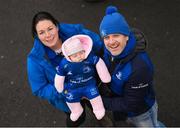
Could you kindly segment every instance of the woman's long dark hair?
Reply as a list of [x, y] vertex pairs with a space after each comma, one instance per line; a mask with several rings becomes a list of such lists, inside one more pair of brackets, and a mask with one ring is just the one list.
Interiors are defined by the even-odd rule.
[[52, 21], [52, 22], [56, 27], [58, 24], [58, 20], [57, 20], [49, 13], [44, 11], [40, 11], [42, 12], [37, 12], [39, 13], [35, 14], [32, 20], [32, 34], [33, 38], [37, 35], [36, 26], [38, 22], [44, 20], [48, 20]]

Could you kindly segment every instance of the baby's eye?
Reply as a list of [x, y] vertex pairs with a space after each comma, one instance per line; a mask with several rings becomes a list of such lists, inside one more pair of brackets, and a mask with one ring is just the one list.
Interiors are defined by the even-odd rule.
[[73, 54], [72, 56], [73, 58], [77, 57], [77, 54]]
[[80, 51], [80, 54], [82, 54], [86, 51]]

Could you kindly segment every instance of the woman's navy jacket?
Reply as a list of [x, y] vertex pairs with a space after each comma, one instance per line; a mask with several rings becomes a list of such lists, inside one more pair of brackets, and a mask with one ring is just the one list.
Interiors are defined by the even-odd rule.
[[[53, 51], [49, 48], [43, 45], [37, 37], [35, 37], [34, 41], [34, 45], [28, 56], [27, 61], [27, 69], [28, 77], [31, 89], [33, 94], [43, 99], [47, 100], [53, 105], [60, 110], [67, 112], [69, 112], [69, 108], [68, 108], [62, 95], [57, 92], [54, 85], [54, 78], [56, 73], [56, 69], [59, 63], [63, 57], [62, 55], [58, 55]], [[60, 24], [58, 25], [59, 29], [59, 37], [60, 37], [62, 41], [64, 41], [70, 37], [77, 34], [83, 34], [88, 35], [92, 38], [93, 42], [93, 51], [97, 52], [101, 49], [102, 45], [100, 38], [97, 34], [86, 29], [81, 25], [77, 24], [76, 25], [70, 24]]]
[[117, 56], [112, 56], [109, 51], [105, 48], [104, 53], [104, 60], [107, 66], [111, 73], [112, 78], [111, 82], [110, 87], [114, 95], [110, 98], [103, 98], [103, 101], [106, 108], [107, 109], [114, 111], [122, 112], [126, 112], [129, 117], [136, 116], [145, 112], [150, 108], [151, 108], [155, 101], [155, 96], [153, 86], [153, 66], [150, 59], [145, 51], [146, 41], [143, 34], [139, 31], [137, 30], [133, 30], [130, 35], [127, 44], [125, 48], [121, 54]]

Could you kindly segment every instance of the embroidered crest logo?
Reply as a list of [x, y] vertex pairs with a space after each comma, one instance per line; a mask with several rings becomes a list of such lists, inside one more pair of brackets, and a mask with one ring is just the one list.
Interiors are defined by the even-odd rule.
[[70, 71], [66, 74], [68, 75], [72, 75], [72, 72]]
[[56, 70], [58, 73], [59, 66], [56, 66]]
[[116, 74], [117, 79], [121, 80], [122, 74], [123, 73], [119, 72]]
[[67, 93], [66, 98], [70, 100], [74, 99], [73, 98], [73, 95], [71, 93]]
[[85, 73], [89, 73], [91, 71], [90, 67], [87, 66], [83, 68], [83, 72]]
[[97, 92], [96, 88], [94, 88], [90, 89], [91, 96], [92, 95], [96, 95], [97, 93]]

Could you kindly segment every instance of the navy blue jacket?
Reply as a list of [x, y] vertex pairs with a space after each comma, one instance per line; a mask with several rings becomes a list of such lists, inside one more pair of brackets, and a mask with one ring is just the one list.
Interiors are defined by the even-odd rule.
[[104, 60], [109, 70], [110, 69], [114, 69], [111, 71], [112, 80], [110, 86], [111, 92], [112, 90], [112, 95], [109, 97], [103, 97], [103, 101], [106, 109], [113, 111], [123, 112], [127, 113], [128, 117], [136, 116], [141, 114], [145, 112], [150, 108], [151, 108], [155, 101], [155, 95], [153, 87], [153, 66], [150, 59], [145, 51], [145, 47], [146, 41], [143, 34], [139, 31], [137, 30], [133, 30], [130, 35], [127, 44], [125, 48], [121, 54], [117, 56], [112, 56], [110, 52], [105, 48], [104, 49]]

